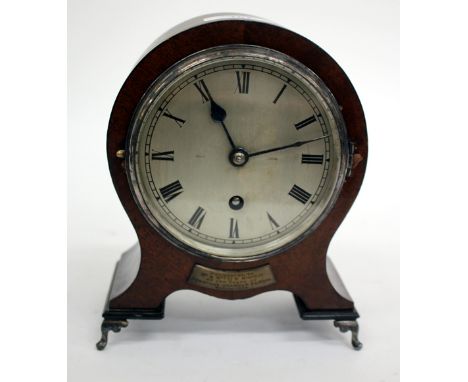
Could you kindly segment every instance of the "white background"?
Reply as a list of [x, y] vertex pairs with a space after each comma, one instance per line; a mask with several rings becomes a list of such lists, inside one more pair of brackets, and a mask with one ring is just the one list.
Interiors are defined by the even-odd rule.
[[[468, 139], [466, 119], [466, 101], [468, 54], [465, 48], [468, 31], [466, 2], [455, 0], [402, 2], [401, 21], [401, 103], [388, 118], [393, 121], [388, 138], [392, 142], [391, 155], [386, 161], [393, 163], [388, 187], [394, 190], [393, 198], [401, 204], [401, 299], [402, 317], [401, 381], [464, 381], [468, 379], [466, 363], [467, 332], [464, 328], [467, 314], [466, 282], [467, 256], [466, 225], [468, 185], [466, 178], [466, 143]], [[0, 242], [2, 246], [0, 273], [0, 321], [2, 329], [2, 359], [0, 379], [8, 381], [65, 381], [67, 371], [67, 189], [67, 72], [67, 20], [66, 3], [62, 0], [2, 2], [0, 16], [0, 42], [2, 57], [0, 61], [0, 95], [2, 158], [0, 189]], [[167, 349], [153, 348], [151, 360], [128, 352], [118, 358], [108, 350], [100, 355], [88, 346], [96, 334], [94, 313], [91, 322], [81, 321], [87, 336], [81, 343], [82, 358], [70, 357], [69, 380], [76, 380], [77, 362], [82, 361], [83, 374], [115, 367], [136, 375], [130, 380], [143, 380], [140, 370], [150, 368], [146, 379], [153, 381], [158, 370], [171, 372], [174, 380], [198, 380], [183, 370], [188, 358], [181, 357], [176, 369], [164, 364]], [[310, 341], [310, 336], [319, 332], [308, 327], [298, 334], [308, 348], [305, 353], [291, 351], [290, 357], [304, 361], [286, 377], [288, 381], [298, 380], [305, 373], [317, 380], [343, 380], [342, 376], [357, 379], [355, 369], [343, 367], [343, 359], [367, 358], [359, 366], [359, 373], [375, 370], [374, 361], [390, 356], [381, 352], [355, 353], [333, 346], [332, 351], [343, 351], [342, 356], [327, 357], [328, 369], [323, 366], [322, 348], [312, 350], [325, 341]], [[362, 313], [364, 296], [369, 307], [375, 300], [355, 288], [359, 280], [352, 281], [350, 269], [341, 269]], [[300, 6], [288, 11], [289, 2], [274, 12], [297, 20], [310, 18]], [[257, 352], [249, 359], [243, 354], [238, 357], [244, 366], [237, 367], [225, 362], [228, 377], [236, 369], [245, 374], [247, 360], [257, 360], [263, 353]], [[267, 379], [259, 372], [270, 367], [274, 376], [280, 366], [276, 358], [257, 368], [258, 381]], [[68, 353], [77, 355], [77, 337], [70, 335]], [[102, 286], [93, 295], [89, 310], [94, 308], [106, 287]], [[76, 294], [70, 273], [70, 307], [77, 303]], [[84, 311], [69, 317], [69, 327], [90, 311]], [[96, 268], [103, 254], [96, 249], [96, 257], [86, 270]], [[364, 200], [371, 185], [368, 176], [359, 200]], [[381, 158], [381, 164], [390, 150], [381, 155], [372, 148], [370, 159]], [[204, 347], [198, 347], [191, 355], [202, 360]], [[263, 346], [263, 352], [270, 354], [278, 347]], [[208, 366], [208, 370], [217, 378], [222, 372]], [[228, 10], [248, 11], [252, 5], [248, 3], [243, 7]], [[344, 256], [334, 251], [334, 260], [343, 262]], [[269, 4], [263, 4], [261, 15], [272, 9]], [[281, 365], [295, 366], [289, 357]], [[199, 369], [206, 368], [210, 359], [206, 358]], [[367, 333], [364, 339], [368, 350], [370, 337]], [[264, 315], [256, 328], [265, 326]], [[85, 273], [82, 278], [90, 283], [91, 276]], [[214, 3], [209, 12], [221, 10]], [[99, 211], [83, 211], [98, 217]], [[383, 16], [376, 19], [377, 29], [382, 21]], [[317, 8], [319, 1], [306, 3]], [[372, 132], [371, 148], [377, 139]], [[375, 381], [386, 381], [387, 377], [377, 377]], [[291, 311], [280, 302], [277, 307]], [[328, 21], [335, 15], [329, 10]], [[193, 320], [186, 320], [188, 330]], [[335, 10], [341, 7], [334, 1]], [[356, 15], [357, 23], [364, 22]], [[166, 19], [174, 15], [164, 13]]]
[[[284, 2], [220, 1], [109, 1], [71, 0], [68, 9], [68, 339], [69, 381], [267, 381], [292, 381], [302, 379], [322, 381], [399, 381], [399, 215], [395, 124], [398, 119], [399, 73], [399, 6], [397, 1], [292, 1]], [[247, 13], [266, 18], [303, 35], [324, 48], [345, 70], [359, 94], [367, 119], [369, 139], [368, 169], [361, 192], [353, 208], [332, 242], [329, 252], [355, 301], [360, 314], [362, 352], [354, 352], [350, 346], [350, 334], [343, 335], [329, 322], [300, 321], [290, 293], [272, 292], [244, 301], [224, 301], [193, 292], [178, 292], [166, 300], [166, 318], [161, 321], [129, 321], [129, 327], [118, 334], [110, 333], [108, 348], [101, 353], [93, 346], [99, 337], [100, 316], [115, 264], [121, 253], [137, 240], [113, 188], [106, 161], [105, 142], [108, 119], [115, 98], [124, 80], [149, 44], [168, 29], [185, 20], [202, 14], [225, 11]]]

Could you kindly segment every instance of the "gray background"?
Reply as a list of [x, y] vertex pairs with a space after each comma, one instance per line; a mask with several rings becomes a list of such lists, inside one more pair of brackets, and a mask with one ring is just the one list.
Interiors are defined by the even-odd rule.
[[[69, 127], [68, 136], [69, 198], [68, 221], [68, 364], [70, 381], [132, 381], [136, 380], [193, 381], [291, 381], [303, 378], [325, 381], [399, 381], [399, 209], [396, 185], [395, 137], [391, 128], [398, 122], [399, 67], [399, 6], [397, 1], [290, 1], [283, 3], [240, 1], [234, 3], [226, 1], [109, 1], [70, 0], [68, 8], [68, 109]], [[225, 301], [189, 291], [177, 292], [167, 300], [165, 320], [154, 322], [130, 321], [130, 326], [118, 334], [111, 333], [108, 348], [103, 352], [96, 351], [94, 345], [99, 336], [100, 315], [115, 263], [122, 252], [136, 241], [136, 237], [115, 193], [108, 171], [105, 153], [105, 141], [108, 118], [119, 88], [143, 52], [154, 39], [176, 24], [198, 15], [223, 11], [248, 13], [269, 19], [301, 34], [318, 44], [334, 57], [351, 79], [362, 101], [368, 125], [370, 152], [367, 175], [361, 192], [352, 210], [334, 238], [329, 252], [355, 301], [360, 314], [362, 352], [350, 350], [349, 334], [342, 335], [328, 322], [304, 322], [299, 319], [290, 293], [273, 292], [242, 301]]]

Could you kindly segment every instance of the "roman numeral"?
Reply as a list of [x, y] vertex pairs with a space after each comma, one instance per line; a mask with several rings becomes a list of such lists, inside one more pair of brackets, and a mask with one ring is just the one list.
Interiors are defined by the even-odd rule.
[[229, 234], [229, 238], [239, 238], [239, 234], [238, 223], [236, 219], [232, 218], [230, 218], [230, 225]]
[[160, 193], [166, 202], [167, 203], [179, 195], [183, 192], [183, 188], [179, 181], [178, 180], [166, 186], [159, 189]]
[[206, 212], [202, 207], [198, 207], [195, 212], [192, 216], [188, 222], [188, 224], [192, 225], [194, 228], [199, 229], [203, 221], [205, 216], [206, 216]]
[[236, 71], [237, 81], [237, 86], [236, 90], [238, 90], [240, 94], [248, 94], [249, 90], [250, 72], [243, 71], [245, 72]]
[[167, 151], [163, 152], [155, 152], [151, 154], [151, 159], [154, 160], [175, 161], [174, 160], [174, 151]]
[[295, 124], [295, 126], [297, 130], [301, 129], [306, 126], [316, 121], [316, 118], [314, 114], [313, 116], [309, 117], [302, 121]]
[[323, 164], [323, 155], [316, 155], [302, 154], [302, 163], [305, 164]]
[[164, 116], [171, 119], [175, 121], [179, 127], [183, 127], [182, 126], [186, 121], [178, 117], [177, 117], [170, 113], [170, 112], [167, 108], [166, 110], [163, 114], [163, 116]]
[[300, 202], [304, 204], [306, 203], [311, 196], [311, 194], [304, 190], [300, 187], [296, 185], [295, 184], [291, 190], [290, 189], [289, 195], [291, 196]]
[[207, 102], [211, 100], [211, 96], [207, 87], [203, 79], [199, 81], [194, 83], [194, 84], [196, 88], [200, 93], [202, 97], [202, 101], [203, 103]]
[[280, 98], [287, 86], [288, 85], [283, 85], [283, 86], [275, 98], [273, 102], [275, 104], [276, 104], [279, 98]]
[[279, 225], [274, 219], [268, 212], [266, 212], [271, 226], [271, 229], [274, 230], [280, 227], [279, 226]]

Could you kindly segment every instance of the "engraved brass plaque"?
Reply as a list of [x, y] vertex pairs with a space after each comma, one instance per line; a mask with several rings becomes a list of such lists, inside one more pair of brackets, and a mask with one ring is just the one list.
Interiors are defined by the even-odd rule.
[[218, 270], [199, 265], [197, 263], [193, 269], [188, 282], [195, 285], [217, 290], [233, 291], [240, 290], [246, 290], [258, 288], [270, 285], [276, 282], [270, 266], [271, 265], [267, 265], [256, 268], [245, 270]]

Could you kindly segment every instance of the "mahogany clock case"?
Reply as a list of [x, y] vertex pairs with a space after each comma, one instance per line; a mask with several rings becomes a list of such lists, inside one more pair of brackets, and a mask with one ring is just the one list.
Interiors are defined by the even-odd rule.
[[[315, 44], [300, 35], [278, 26], [251, 20], [222, 20], [200, 25], [176, 34], [155, 47], [141, 59], [124, 83], [116, 99], [110, 118], [107, 139], [107, 153], [110, 172], [119, 198], [136, 231], [141, 251], [137, 272], [127, 269], [124, 261], [120, 261], [114, 276], [113, 285], [127, 281], [129, 286], [121, 294], [113, 295], [111, 286], [104, 313], [104, 318], [162, 318], [165, 298], [173, 292], [182, 289], [191, 289], [216, 297], [228, 299], [238, 299], [250, 297], [271, 290], [286, 290], [294, 294], [303, 318], [307, 318], [307, 312], [335, 313], [323, 318], [333, 318], [340, 314], [346, 319], [354, 319], [358, 317], [354, 304], [338, 280], [329, 280], [338, 277], [329, 263], [327, 274], [327, 249], [334, 234], [354, 202], [363, 180], [367, 157], [367, 138], [364, 114], [358, 97], [350, 81], [344, 72], [328, 54]], [[348, 137], [353, 146], [349, 160], [352, 169], [349, 173], [334, 206], [318, 227], [297, 244], [279, 254], [266, 258], [243, 262], [196, 256], [172, 244], [155, 231], [142, 214], [134, 200], [127, 176], [125, 160], [115, 154], [126, 147], [127, 138], [133, 115], [141, 99], [154, 80], [175, 63], [196, 52], [209, 48], [230, 44], [245, 44], [261, 46], [281, 52], [299, 61], [319, 76], [334, 96], [340, 106]], [[196, 264], [213, 269], [240, 271], [269, 265], [276, 281], [273, 284], [249, 290], [220, 290], [192, 284], [187, 281]], [[132, 272], [137, 274], [133, 281]]]

